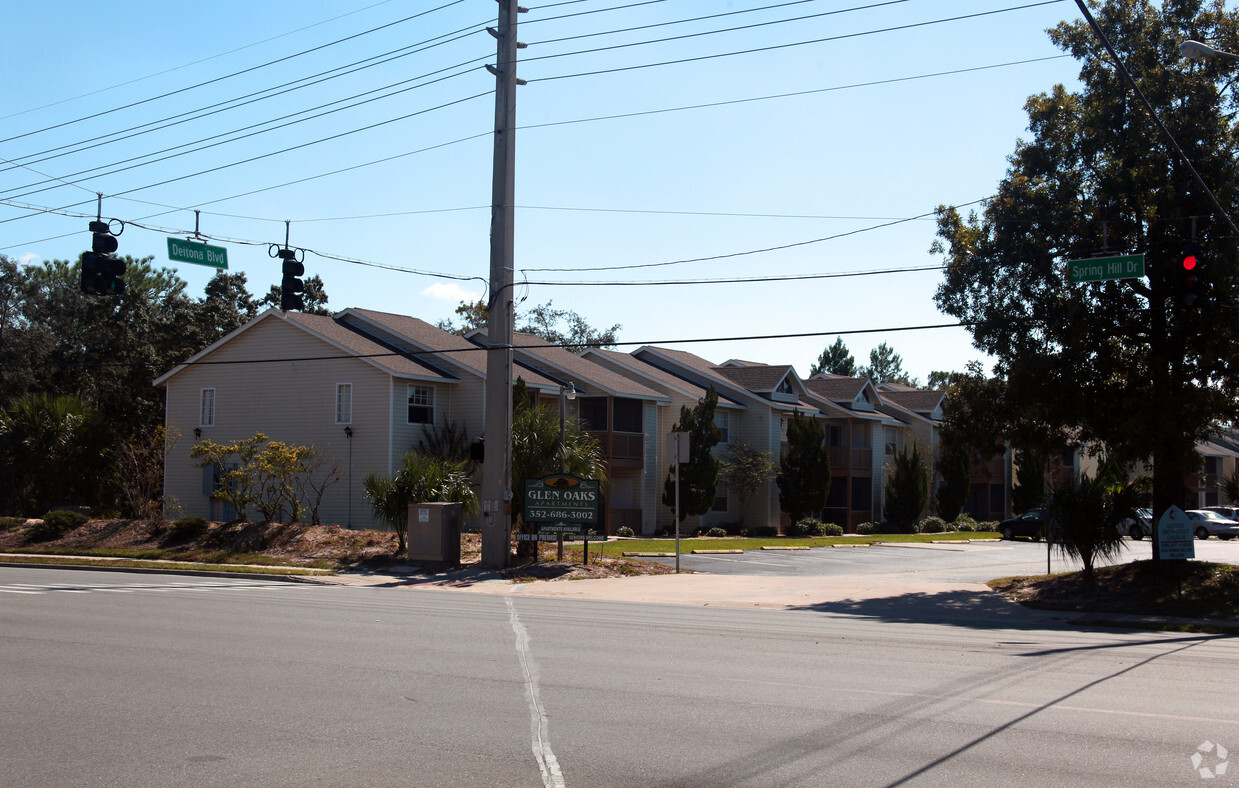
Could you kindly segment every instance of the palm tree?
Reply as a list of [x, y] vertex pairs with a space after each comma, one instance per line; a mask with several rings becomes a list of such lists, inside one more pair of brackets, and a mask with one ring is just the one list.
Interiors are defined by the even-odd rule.
[[1136, 516], [1136, 509], [1144, 503], [1145, 494], [1138, 484], [1107, 483], [1104, 479], [1081, 476], [1078, 480], [1068, 477], [1054, 485], [1047, 509], [1047, 519], [1050, 530], [1050, 538], [1062, 555], [1082, 561], [1084, 579], [1091, 581], [1097, 560], [1114, 560], [1122, 552], [1124, 542], [1118, 526], [1123, 519]]
[[363, 487], [375, 518], [385, 523], [398, 534], [398, 552], [404, 552], [407, 548], [408, 507], [413, 504], [432, 502], [458, 502], [463, 504], [465, 513], [474, 513], [480, 508], [476, 494], [469, 483], [463, 463], [411, 452], [404, 454], [402, 468], [391, 478], [370, 473], [363, 479]]
[[6, 479], [3, 506], [35, 517], [53, 505], [93, 503], [99, 479], [105, 477], [109, 458], [107, 429], [98, 414], [75, 397], [44, 394], [29, 394], [16, 399], [0, 417], [0, 466]]

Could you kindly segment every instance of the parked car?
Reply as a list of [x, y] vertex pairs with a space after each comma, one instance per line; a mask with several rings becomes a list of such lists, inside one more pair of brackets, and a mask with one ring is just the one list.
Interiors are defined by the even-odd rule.
[[1211, 511], [1220, 514], [1224, 517], [1231, 520], [1239, 521], [1239, 507], [1223, 506], [1207, 506], [1200, 509], [1203, 511]]
[[1136, 518], [1126, 518], [1119, 523], [1118, 529], [1120, 535], [1126, 535], [1135, 540], [1139, 540], [1146, 536], [1153, 536], [1152, 513], [1150, 508], [1141, 508], [1136, 510]]
[[1045, 528], [1046, 512], [1045, 508], [1034, 508], [1016, 517], [1004, 520], [999, 525], [998, 530], [1004, 540], [1010, 540], [1016, 537], [1027, 537], [1037, 540], [1043, 537]]
[[1224, 517], [1219, 513], [1208, 510], [1191, 510], [1186, 513], [1194, 523], [1194, 534], [1197, 539], [1205, 540], [1211, 535], [1223, 540], [1228, 540], [1239, 535], [1239, 522]]

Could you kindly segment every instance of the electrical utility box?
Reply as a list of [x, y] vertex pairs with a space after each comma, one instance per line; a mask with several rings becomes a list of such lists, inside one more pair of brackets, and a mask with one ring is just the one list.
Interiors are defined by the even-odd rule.
[[461, 554], [460, 549], [462, 510], [462, 503], [418, 503], [409, 505], [408, 516], [407, 548], [409, 560], [435, 561], [459, 564]]

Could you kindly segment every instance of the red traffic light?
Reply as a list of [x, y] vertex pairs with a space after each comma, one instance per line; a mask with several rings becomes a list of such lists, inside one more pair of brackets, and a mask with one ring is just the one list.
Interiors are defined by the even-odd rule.
[[1197, 256], [1190, 254], [1183, 258], [1182, 266], [1185, 270], [1190, 271], [1196, 268], [1197, 264]]

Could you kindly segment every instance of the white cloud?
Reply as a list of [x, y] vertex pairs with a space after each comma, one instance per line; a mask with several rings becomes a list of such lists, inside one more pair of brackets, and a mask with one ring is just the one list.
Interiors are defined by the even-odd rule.
[[427, 296], [439, 300], [454, 302], [476, 302], [480, 297], [480, 293], [468, 290], [457, 283], [434, 283], [422, 291], [420, 295]]
[[28, 253], [18, 257], [17, 261], [23, 265], [34, 265], [42, 261], [42, 257], [33, 253]]

